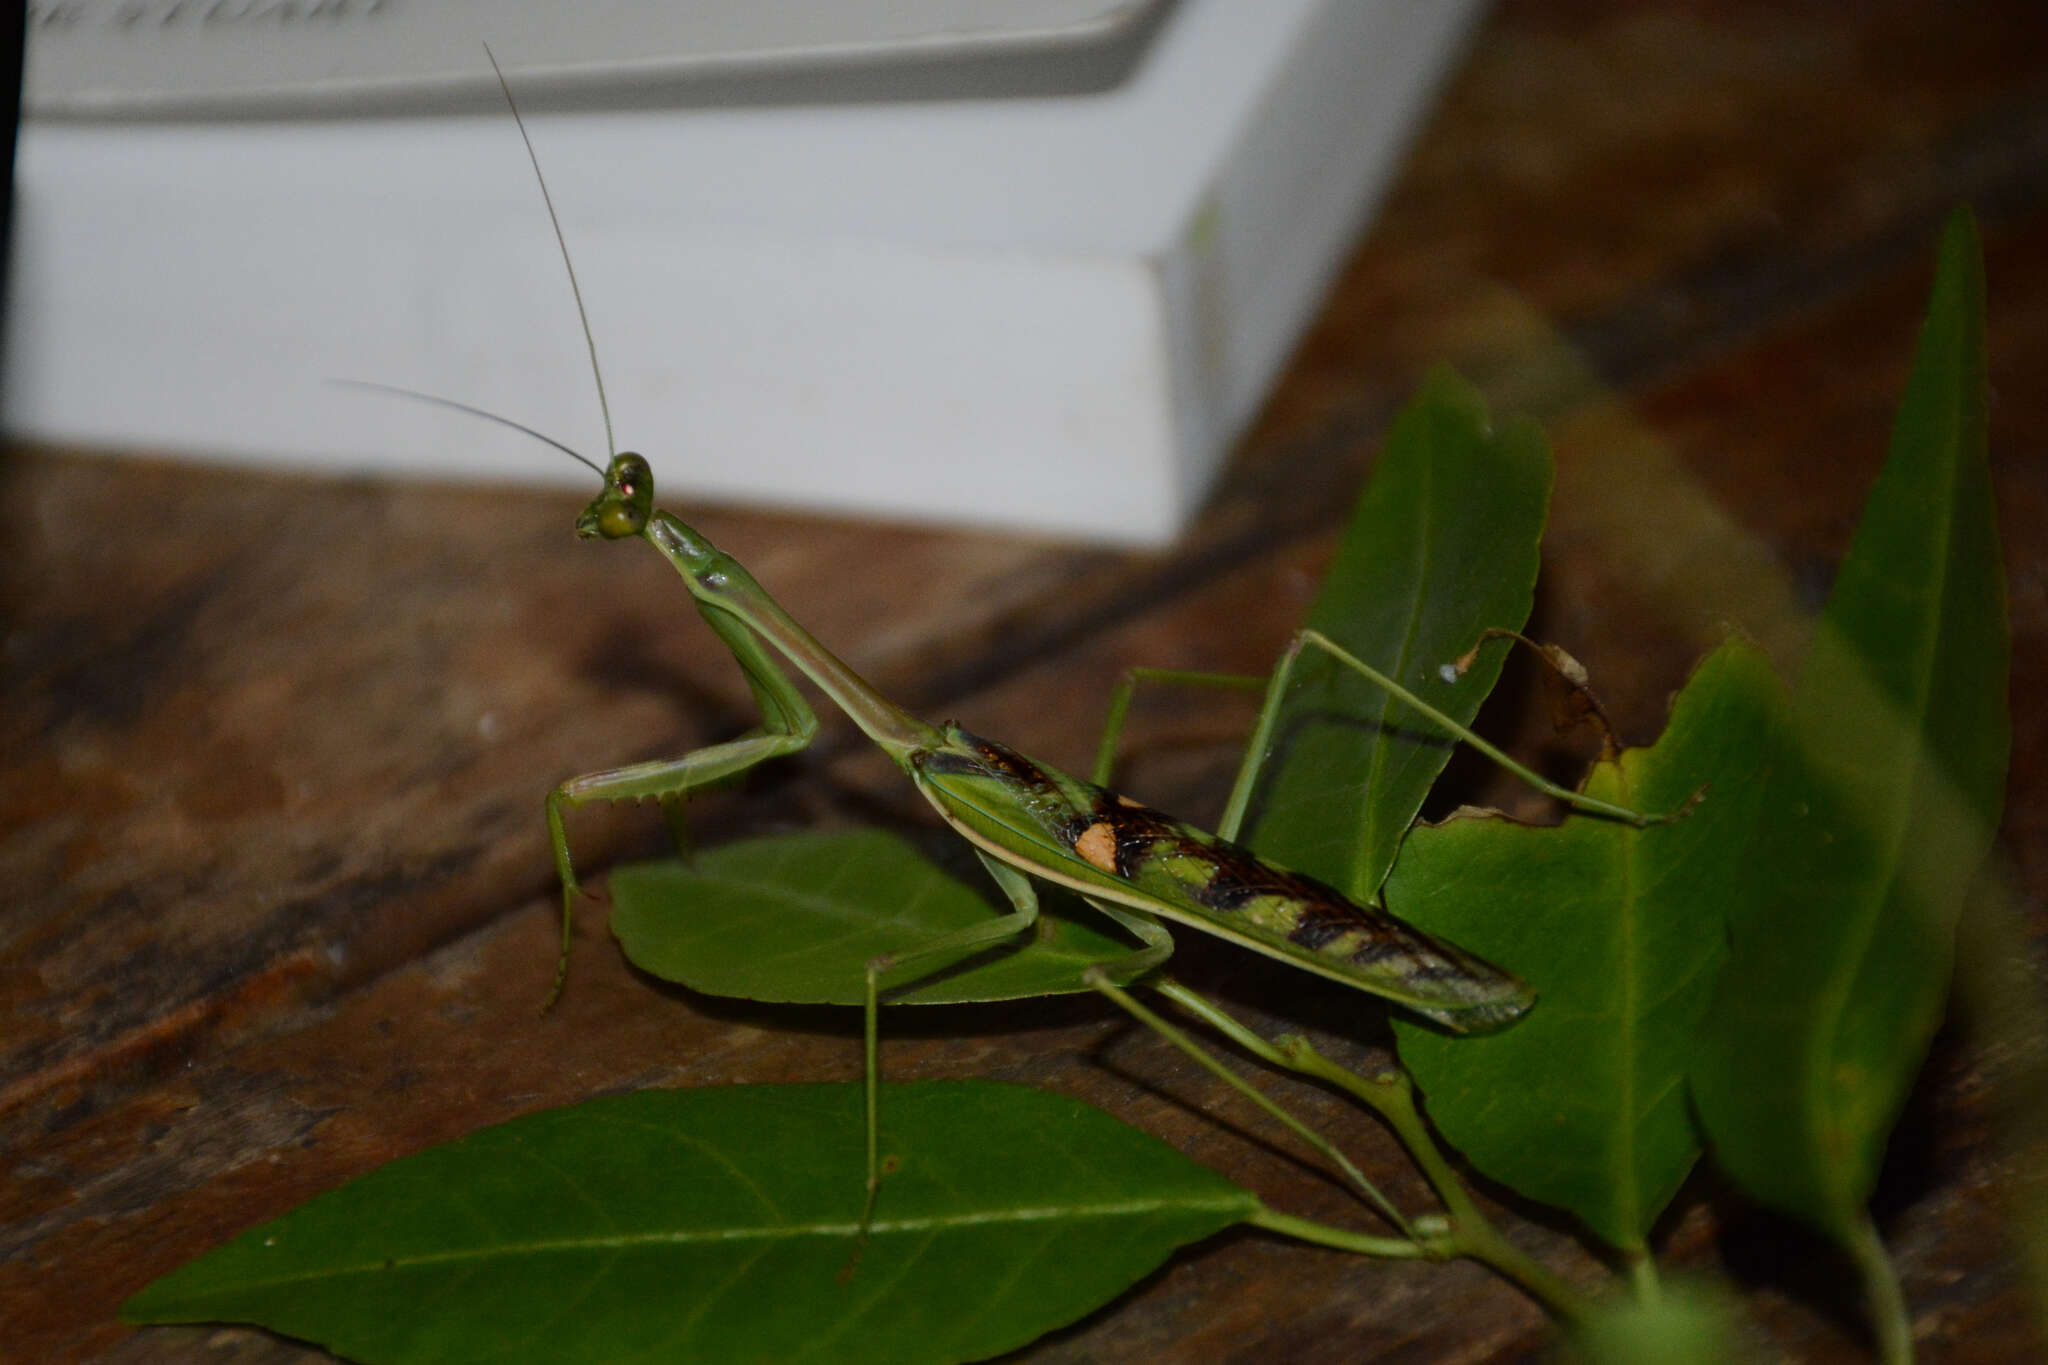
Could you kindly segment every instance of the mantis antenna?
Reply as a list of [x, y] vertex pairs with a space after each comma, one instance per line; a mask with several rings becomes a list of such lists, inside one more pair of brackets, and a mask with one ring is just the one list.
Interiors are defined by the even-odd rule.
[[559, 219], [529, 135], [501, 67], [486, 42], [484, 48], [517, 126], [541, 191], [571, 286], [590, 359], [605, 429], [608, 456], [617, 455], [612, 422], [593, 335], [573, 263]]
[[[617, 454], [611, 416], [594, 338], [572, 260], [559, 219], [529, 135], [508, 82], [487, 42], [484, 48], [528, 154], [569, 279], [590, 360], [605, 431], [608, 456]], [[528, 435], [572, 457], [603, 478], [604, 469], [568, 445], [530, 427], [490, 411], [441, 396], [407, 388], [365, 380], [331, 379], [329, 383], [382, 392], [469, 414]]]
[[328, 380], [330, 384], [381, 392], [465, 413], [520, 432], [555, 448], [588, 467], [602, 478], [605, 471], [594, 462], [566, 444], [523, 424], [488, 410], [430, 393], [373, 381], [336, 378]]

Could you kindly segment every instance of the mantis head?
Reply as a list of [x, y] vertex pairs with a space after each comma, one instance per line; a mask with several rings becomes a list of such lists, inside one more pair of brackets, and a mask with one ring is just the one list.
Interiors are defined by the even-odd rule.
[[644, 531], [652, 511], [653, 492], [651, 470], [646, 460], [636, 453], [622, 452], [613, 457], [604, 473], [604, 491], [588, 505], [576, 523], [577, 534], [583, 538], [602, 538], [613, 540], [638, 536]]

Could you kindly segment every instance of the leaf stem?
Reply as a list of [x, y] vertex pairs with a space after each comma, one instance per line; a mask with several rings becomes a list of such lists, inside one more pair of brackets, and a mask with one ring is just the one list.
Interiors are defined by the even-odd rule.
[[1882, 1365], [1909, 1365], [1914, 1357], [1913, 1335], [1906, 1305], [1894, 1268], [1866, 1208], [1847, 1223], [1848, 1239], [1845, 1247], [1858, 1271]]
[[[1335, 1145], [1237, 1074], [1182, 1031], [1117, 986], [1098, 978], [1092, 984], [1128, 1013], [1241, 1094], [1326, 1157], [1404, 1236], [1396, 1242], [1403, 1245], [1413, 1232], [1403, 1215]], [[1240, 1042], [1248, 1039], [1270, 1052], [1263, 1041], [1193, 992], [1167, 978], [1160, 990]]]
[[1215, 1005], [1167, 977], [1156, 988], [1267, 1062], [1331, 1082], [1362, 1100], [1389, 1123], [1438, 1192], [1451, 1214], [1440, 1222], [1442, 1230], [1411, 1226], [1333, 1145], [1280, 1108], [1181, 1032], [1118, 988], [1098, 980], [1095, 987], [1186, 1054], [1243, 1093], [1340, 1166], [1409, 1236], [1401, 1238], [1372, 1237], [1265, 1208], [1248, 1222], [1274, 1232], [1334, 1248], [1390, 1258], [1447, 1260], [1461, 1255], [1481, 1262], [1519, 1285], [1566, 1323], [1582, 1322], [1593, 1309], [1589, 1300], [1570, 1284], [1503, 1237], [1474, 1205], [1414, 1109], [1412, 1086], [1405, 1073], [1391, 1069], [1370, 1080], [1329, 1061], [1304, 1039], [1291, 1035], [1269, 1044]]
[[[1586, 1320], [1595, 1308], [1589, 1297], [1504, 1237], [1480, 1211], [1428, 1129], [1414, 1103], [1413, 1085], [1406, 1073], [1390, 1066], [1372, 1077], [1365, 1077], [1327, 1059], [1306, 1038], [1287, 1034], [1275, 1041], [1285, 1066], [1343, 1089], [1373, 1110], [1394, 1131], [1446, 1207], [1446, 1237], [1451, 1253], [1478, 1260], [1514, 1282], [1569, 1326]], [[1433, 1241], [1425, 1228], [1421, 1235], [1426, 1244]]]
[[1642, 1245], [1624, 1249], [1622, 1255], [1632, 1292], [1638, 1302], [1646, 1305], [1658, 1303], [1662, 1296], [1662, 1286], [1653, 1258]]
[[1382, 1258], [1447, 1260], [1455, 1253], [1436, 1239], [1415, 1240], [1367, 1235], [1283, 1213], [1261, 1204], [1255, 1214], [1245, 1221], [1253, 1226], [1315, 1244]]
[[[1476, 1206], [1415, 1108], [1412, 1083], [1405, 1073], [1391, 1066], [1368, 1078], [1331, 1061], [1302, 1036], [1284, 1035], [1270, 1044], [1216, 1006], [1169, 977], [1156, 983], [1157, 991], [1205, 1021], [1262, 1060], [1334, 1086], [1372, 1109], [1395, 1132], [1448, 1210], [1442, 1234], [1403, 1222], [1426, 1257], [1439, 1258], [1461, 1255], [1480, 1261], [1514, 1282], [1567, 1324], [1584, 1321], [1594, 1309], [1590, 1298], [1500, 1234]], [[1300, 1229], [1267, 1222], [1260, 1225], [1307, 1237]], [[1310, 1235], [1328, 1246], [1344, 1244]], [[1317, 1137], [1318, 1150], [1332, 1150]]]

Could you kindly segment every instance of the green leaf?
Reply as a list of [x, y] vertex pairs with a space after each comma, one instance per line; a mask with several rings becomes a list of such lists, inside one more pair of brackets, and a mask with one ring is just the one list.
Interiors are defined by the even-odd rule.
[[863, 1197], [862, 1089], [857, 1085], [790, 1085], [647, 1091], [525, 1117], [383, 1167], [266, 1225], [145, 1288], [122, 1307], [127, 1322], [250, 1321], [365, 1362], [875, 1361], [897, 1365], [977, 1359], [1016, 1347], [1114, 1297], [1180, 1246], [1252, 1215], [1255, 1198], [1144, 1134], [1072, 1099], [985, 1081], [885, 1086], [883, 1148], [899, 1166], [885, 1179], [868, 1242], [855, 1239]]
[[1708, 657], [1675, 701], [1670, 724], [1656, 745], [1594, 768], [1587, 791], [1645, 811], [1686, 811], [1680, 819], [1638, 830], [1617, 822], [1577, 815], [1554, 827], [1530, 827], [1493, 817], [1461, 817], [1413, 831], [1385, 888], [1393, 911], [1515, 970], [1537, 989], [1538, 1005], [1518, 1027], [1486, 1038], [1452, 1038], [1396, 1017], [1400, 1057], [1424, 1091], [1431, 1120], [1476, 1167], [1528, 1196], [1569, 1210], [1612, 1247], [1636, 1251], [1700, 1153], [1683, 1083], [1723, 956], [1730, 865], [1740, 864], [1754, 836], [1767, 734], [1784, 705], [1781, 687], [1761, 651], [1735, 640]]
[[[1547, 444], [1533, 423], [1516, 422], [1494, 433], [1476, 389], [1439, 369], [1397, 418], [1307, 622], [1460, 722], [1469, 723], [1497, 679], [1508, 644], [1491, 642], [1461, 679], [1447, 684], [1438, 671], [1470, 650], [1488, 627], [1519, 629], [1530, 609], [1552, 473]], [[1244, 842], [1274, 861], [1318, 877], [1363, 903], [1374, 899], [1405, 834], [1452, 751], [1453, 741], [1434, 725], [1318, 650], [1301, 654], [1273, 728], [1263, 788]]]
[[[863, 1002], [865, 964], [881, 954], [899, 954], [959, 928], [988, 921], [999, 912], [974, 891], [930, 862], [906, 841], [879, 829], [805, 832], [743, 841], [699, 851], [687, 862], [671, 859], [622, 866], [611, 873], [612, 927], [630, 960], [644, 971], [709, 994], [775, 1002], [857, 1005]], [[1100, 919], [1065, 896], [1045, 895], [1037, 932], [1010, 945], [933, 962], [931, 973], [883, 997], [889, 1003], [935, 1004], [1013, 999], [1089, 990], [1079, 977], [1087, 966], [1127, 959], [1134, 947], [1086, 921]]]
[[1732, 955], [1693, 1082], [1699, 1110], [1723, 1166], [1750, 1194], [1851, 1244], [1874, 1186], [1886, 1139], [1942, 1016], [1957, 914], [1997, 827], [2010, 741], [2005, 595], [1986, 460], [1982, 266], [1973, 223], [1959, 212], [1947, 227], [1931, 299], [1888, 456], [1801, 672], [1790, 724], [1768, 787], [1764, 831], [1732, 914]]

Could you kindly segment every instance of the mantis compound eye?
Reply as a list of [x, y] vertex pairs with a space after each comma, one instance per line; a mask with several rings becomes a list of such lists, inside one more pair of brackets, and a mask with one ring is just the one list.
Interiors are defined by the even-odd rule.
[[608, 539], [627, 538], [638, 534], [644, 522], [644, 517], [636, 516], [633, 507], [617, 502], [610, 502], [598, 513], [598, 529], [601, 535]]

